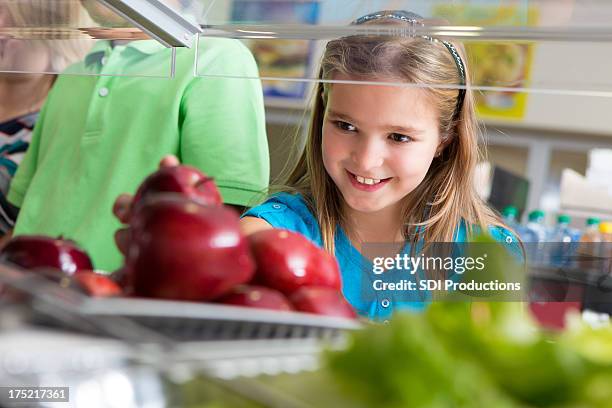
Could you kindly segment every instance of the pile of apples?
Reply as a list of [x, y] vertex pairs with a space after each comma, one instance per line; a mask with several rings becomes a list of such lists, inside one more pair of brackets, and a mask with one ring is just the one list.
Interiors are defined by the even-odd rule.
[[[122, 291], [121, 287], [107, 276], [97, 273], [93, 269], [93, 265], [89, 255], [73, 241], [66, 239], [35, 235], [25, 235], [12, 238], [2, 250], [0, 254], [0, 261], [16, 265], [24, 269], [35, 271], [42, 276], [63, 286], [76, 289], [88, 295], [104, 297], [120, 295]], [[0, 295], [4, 292], [0, 289]]]
[[[355, 318], [355, 313], [340, 292], [341, 284], [338, 265], [334, 257], [301, 235], [287, 230], [267, 229], [245, 237], [240, 230], [238, 215], [233, 209], [222, 204], [221, 196], [213, 180], [192, 166], [162, 167], [143, 181], [132, 201], [129, 220], [129, 237], [125, 252], [125, 265], [111, 277], [94, 273], [89, 257], [73, 243], [65, 240], [40, 237], [16, 237], [6, 246], [0, 258], [26, 268], [45, 266], [55, 268], [64, 275], [69, 275], [76, 285], [89, 294], [99, 296], [119, 295], [177, 300], [211, 302], [240, 306], [312, 313], [338, 317]], [[28, 239], [40, 247], [27, 246]], [[46, 245], [49, 249], [41, 250]]]

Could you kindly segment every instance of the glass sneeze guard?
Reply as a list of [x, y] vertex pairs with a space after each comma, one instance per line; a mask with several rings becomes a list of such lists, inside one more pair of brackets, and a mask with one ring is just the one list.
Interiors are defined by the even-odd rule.
[[[208, 37], [236, 38], [250, 47], [259, 63], [262, 79], [311, 82], [317, 80], [317, 74], [313, 68], [328, 40], [351, 35], [426, 36], [442, 40], [463, 42], [472, 72], [472, 85], [475, 90], [503, 92], [537, 92], [605, 96], [612, 97], [612, 79], [609, 75], [612, 65], [612, 5], [603, 1], [554, 2], [550, 1], [447, 2], [439, 1], [376, 1], [332, 0], [304, 1], [236, 0], [205, 2], [207, 13], [201, 20], [204, 29], [199, 42]], [[351, 26], [350, 22], [371, 11], [397, 9], [409, 10], [425, 16], [421, 24], [398, 26], [369, 25]], [[225, 75], [221, 72], [207, 72], [197, 69], [199, 75]], [[539, 71], [547, 71], [545, 76], [538, 75]]]
[[[175, 50], [161, 45], [147, 34], [95, 0], [52, 0], [48, 1], [28, 0], [0, 0], [0, 73], [27, 73], [122, 76], [170, 77], [175, 63]], [[118, 54], [122, 56], [120, 64], [114, 64]], [[154, 64], [148, 57], [155, 53]]]

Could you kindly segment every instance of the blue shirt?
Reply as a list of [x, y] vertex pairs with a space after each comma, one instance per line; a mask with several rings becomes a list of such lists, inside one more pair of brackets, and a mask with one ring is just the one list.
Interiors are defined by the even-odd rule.
[[[343, 294], [359, 315], [375, 320], [380, 320], [390, 317], [394, 309], [423, 310], [431, 299], [427, 291], [420, 291], [402, 292], [401, 301], [397, 299], [388, 299], [389, 291], [379, 292], [372, 289], [372, 262], [361, 254], [352, 244], [342, 229], [337, 227], [335, 237], [335, 255], [340, 268]], [[282, 228], [302, 234], [319, 247], [323, 247], [323, 241], [321, 231], [317, 220], [302, 196], [298, 194], [280, 193], [271, 197], [261, 205], [254, 207], [245, 213], [242, 217], [255, 217], [263, 219], [276, 228]], [[509, 231], [501, 227], [491, 226], [488, 231], [495, 240], [511, 245], [511, 251], [517, 258], [522, 259], [522, 250], [518, 239]], [[467, 229], [464, 222], [458, 227], [454, 242], [468, 242]], [[423, 279], [422, 270], [415, 275], [405, 276], [410, 280]], [[408, 244], [401, 253], [409, 252]]]

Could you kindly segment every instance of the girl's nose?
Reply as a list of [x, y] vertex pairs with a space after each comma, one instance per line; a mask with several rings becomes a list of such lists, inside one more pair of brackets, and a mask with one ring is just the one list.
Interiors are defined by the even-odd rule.
[[355, 170], [359, 170], [368, 171], [382, 166], [384, 160], [383, 151], [378, 145], [377, 141], [362, 140], [355, 144], [350, 157], [356, 166]]

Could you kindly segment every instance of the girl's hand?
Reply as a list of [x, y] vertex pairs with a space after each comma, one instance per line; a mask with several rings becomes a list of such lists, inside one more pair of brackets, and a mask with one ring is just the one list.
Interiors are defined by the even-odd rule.
[[[129, 194], [121, 194], [116, 200], [113, 206], [113, 213], [119, 220], [123, 224], [129, 224], [131, 217], [131, 209], [133, 198], [133, 196]], [[115, 233], [115, 241], [118, 248], [123, 255], [126, 255], [129, 242], [129, 227], [119, 229]], [[164, 157], [163, 157], [159, 164], [159, 168], [178, 166], [180, 163], [176, 156], [169, 155]]]

